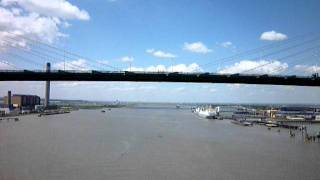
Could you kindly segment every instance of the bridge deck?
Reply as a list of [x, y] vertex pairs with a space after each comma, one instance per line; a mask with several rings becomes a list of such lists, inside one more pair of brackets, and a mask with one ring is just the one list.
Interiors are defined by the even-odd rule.
[[0, 71], [0, 81], [123, 81], [146, 82], [174, 82], [197, 83], [228, 83], [251, 84], [285, 85], [306, 86], [320, 86], [320, 78], [311, 76], [286, 76], [264, 75], [233, 74], [225, 74], [203, 73], [181, 73], [175, 72], [171, 73], [167, 72], [137, 72], [119, 71], [115, 72], [105, 71], [53, 71], [49, 72], [24, 70], [25, 71]]

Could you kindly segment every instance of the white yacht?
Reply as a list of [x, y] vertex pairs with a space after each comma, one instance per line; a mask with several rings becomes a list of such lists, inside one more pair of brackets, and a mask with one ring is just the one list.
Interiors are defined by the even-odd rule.
[[197, 107], [194, 112], [197, 114], [201, 117], [203, 117], [209, 119], [216, 119], [218, 114], [217, 111], [218, 111], [217, 108], [207, 107]]

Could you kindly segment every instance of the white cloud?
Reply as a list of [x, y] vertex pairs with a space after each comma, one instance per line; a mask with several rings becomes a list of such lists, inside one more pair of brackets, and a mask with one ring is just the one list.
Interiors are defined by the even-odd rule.
[[212, 50], [208, 48], [207, 47], [206, 45], [201, 42], [197, 42], [191, 43], [186, 42], [185, 44], [184, 42], [184, 48], [182, 49], [195, 53], [206, 54], [210, 52], [212, 52]]
[[64, 0], [52, 0], [48, 1], [38, 0], [2, 0], [0, 3], [0, 39], [1, 41], [0, 46], [1, 50], [4, 50], [11, 46], [27, 46], [28, 40], [24, 37], [26, 37], [48, 43], [52, 43], [62, 37], [66, 37], [67, 35], [61, 32], [61, 28], [67, 28], [72, 25], [66, 21], [71, 19], [84, 20], [88, 20], [89, 16], [87, 12], [81, 10], [77, 7]]
[[288, 38], [286, 34], [285, 36], [285, 34], [274, 31], [270, 31], [266, 32], [263, 32], [260, 37], [261, 40], [272, 41], [279, 41], [286, 40]]
[[6, 61], [0, 61], [0, 70], [12, 70], [17, 69], [14, 64], [11, 63]]
[[146, 52], [147, 53], [151, 54], [152, 53], [156, 50], [153, 49], [147, 49]]
[[184, 64], [180, 64], [172, 66], [169, 66], [167, 67], [163, 65], [158, 65], [146, 67], [145, 68], [141, 67], [132, 67], [125, 70], [130, 71], [140, 71], [157, 72], [201, 72], [204, 70], [198, 65], [199, 64], [193, 63], [188, 65]]
[[145, 71], [156, 72], [163, 72], [167, 71], [167, 68], [163, 65], [159, 65], [155, 66], [150, 66], [146, 68], [145, 67]]
[[22, 41], [26, 41], [26, 39], [23, 40], [21, 36], [27, 36], [33, 38], [39, 39], [46, 42], [51, 43], [59, 37], [60, 37], [64, 34], [59, 31], [59, 22], [58, 22], [52, 18], [39, 16], [38, 14], [31, 13], [27, 15], [20, 16], [20, 15], [17, 16], [10, 10], [0, 7], [0, 24], [1, 30], [0, 28], [1, 39], [6, 38], [7, 42], [8, 40], [18, 42], [14, 39], [22, 39]]
[[78, 59], [78, 60], [62, 62], [54, 63], [52, 67], [54, 68], [52, 69], [63, 70], [88, 70], [92, 69], [88, 64], [86, 60], [82, 59]]
[[222, 47], [227, 48], [232, 47], [233, 43], [229, 41], [228, 41], [221, 43], [221, 45]]
[[40, 0], [1, 0], [1, 5], [5, 6], [9, 6], [18, 5], [24, 9], [30, 12], [32, 12], [40, 14], [47, 16], [56, 17], [64, 19], [72, 19], [85, 20], [89, 20], [90, 18], [89, 13], [84, 10], [80, 10], [77, 6], [73, 5], [67, 1], [65, 0], [52, 0], [48, 1]]
[[319, 73], [320, 71], [320, 66], [314, 65], [310, 66], [306, 65], [295, 65], [294, 68], [294, 70], [308, 74]]
[[122, 63], [123, 62], [130, 63], [134, 61], [134, 58], [130, 56], [125, 56], [121, 58]]
[[168, 52], [164, 52], [160, 50], [148, 49], [147, 48], [146, 52], [154, 56], [155, 57], [165, 59], [172, 59], [177, 57], [177, 56], [173, 54]]
[[[238, 62], [233, 65], [229, 66], [226, 67], [221, 70], [218, 71], [218, 73], [223, 74], [229, 74], [240, 73], [259, 74], [277, 74], [284, 71], [288, 69], [288, 64], [286, 63], [282, 63], [279, 61], [274, 60], [276, 61], [269, 60], [271, 61], [265, 60], [254, 61], [250, 60], [244, 60], [239, 62]], [[257, 69], [252, 69], [255, 68]], [[247, 71], [249, 72], [244, 72]]]
[[[9, 34], [9, 33], [2, 31], [0, 31], [0, 52], [6, 51], [8, 48], [9, 47], [26, 47], [27, 45], [27, 41], [24, 39], [19, 39], [16, 41], [15, 41], [10, 38], [17, 38], [21, 33], [17, 31], [15, 31]], [[0, 15], [1, 17], [1, 12]]]
[[124, 70], [128, 71], [145, 71], [144, 68], [138, 67], [131, 67]]
[[98, 60], [100, 61], [96, 61], [99, 63], [105, 65], [109, 65], [111, 63], [107, 60]]

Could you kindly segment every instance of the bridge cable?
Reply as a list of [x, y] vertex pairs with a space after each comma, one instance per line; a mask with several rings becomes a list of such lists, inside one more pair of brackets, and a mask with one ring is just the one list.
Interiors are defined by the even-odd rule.
[[[294, 62], [295, 62], [295, 63], [303, 61], [310, 58], [311, 57], [315, 55], [310, 55], [312, 56], [308, 56], [304, 58], [300, 58], [290, 61], [291, 63]], [[275, 69], [272, 70], [276, 71], [280, 71], [285, 70], [283, 67], [279, 67]], [[286, 73], [289, 74], [289, 73], [292, 69], [293, 68], [289, 69], [289, 66]], [[298, 64], [294, 64], [296, 65]]]
[[[242, 57], [246, 55], [250, 55], [254, 54], [259, 53], [264, 50], [269, 49], [270, 49], [288, 44], [299, 40], [300, 39], [305, 37], [308, 36], [310, 37], [310, 34], [318, 36], [320, 34], [312, 33], [307, 33], [305, 34], [296, 36], [287, 40], [283, 42], [276, 42], [266, 45], [256, 48], [241, 52], [234, 55], [218, 59], [215, 61], [211, 62], [201, 65], [201, 67], [211, 67], [212, 65], [216, 65], [234, 61], [237, 60], [236, 58]], [[222, 62], [217, 62], [217, 61], [221, 61]]]
[[[33, 50], [31, 50], [25, 47], [20, 46], [16, 46], [12, 45], [12, 42], [1, 39], [3, 40], [0, 40], [1, 41], [3, 41], [7, 42], [5, 43], [6, 45], [11, 47], [12, 48], [17, 50], [21, 50], [25, 53], [30, 54], [39, 58], [44, 59], [48, 59], [49, 61], [53, 60], [51, 61], [57, 62], [57, 61], [53, 59], [55, 58], [51, 58], [47, 55], [40, 52], [35, 52], [33, 48]], [[84, 67], [77, 65], [72, 64], [68, 62], [65, 63], [69, 63], [70, 66], [76, 67], [75, 69], [79, 68], [80, 69], [84, 69]]]
[[[48, 57], [48, 59], [51, 58], [52, 60], [56, 59], [60, 59], [58, 56], [58, 58], [48, 54], [35, 50], [37, 49], [32, 48], [28, 49], [29, 48], [19, 47], [21, 46], [17, 47], [21, 49], [22, 48], [23, 48], [29, 52], [32, 51], [35, 53], [42, 55], [40, 56]], [[86, 67], [74, 64], [74, 63], [71, 62], [73, 61], [64, 61], [66, 60], [62, 61], [64, 62], [60, 61], [55, 60], [55, 62], [60, 63], [65, 63], [69, 65], [67, 66], [74, 66], [72, 67], [75, 69], [79, 68], [79, 70], [87, 69], [86, 68]], [[73, 67], [77, 67], [78, 68], [75, 68]], [[66, 57], [65, 55], [64, 59]], [[9, 42], [8, 40], [7, 42]], [[73, 58], [72, 60], [74, 60]]]
[[[317, 46], [305, 49], [301, 51], [299, 51], [293, 54], [288, 55], [284, 57], [277, 59], [281, 61], [282, 60], [289, 58], [294, 57], [303, 53], [307, 52], [311, 50], [313, 50], [319, 47], [320, 47], [320, 45], [317, 45]], [[263, 64], [247, 70], [241, 72], [239, 73], [244, 73], [252, 71], [270, 64], [274, 63], [274, 61], [270, 61], [270, 62]]]
[[[7, 32], [13, 35], [23, 37], [23, 38], [28, 40], [31, 41], [36, 42], [50, 48], [60, 52], [63, 51], [63, 52], [81, 59], [90, 60], [87, 62], [96, 62], [94, 63], [98, 64], [114, 69], [118, 71], [122, 71], [122, 70], [116, 67], [102, 63], [98, 61], [95, 61], [91, 59], [80, 55], [72, 52], [68, 51], [62, 49], [49, 44], [38, 40], [33, 39], [29, 37], [27, 37], [23, 35], [19, 35], [9, 32]], [[11, 36], [10, 38], [12, 38]]]
[[[298, 47], [301, 46], [308, 44], [308, 43], [316, 41], [320, 39], [320, 37], [316, 37], [318, 38], [314, 38], [310, 40], [302, 42], [303, 43], [296, 44], [292, 46], [284, 48], [275, 52], [269, 53], [262, 56], [259, 57], [267, 57], [271, 55], [277, 54], [288, 51], [290, 50]], [[263, 65], [259, 65], [259, 67], [261, 66]], [[247, 70], [243, 71], [246, 72], [246, 71]], [[273, 64], [273, 61], [272, 62]]]

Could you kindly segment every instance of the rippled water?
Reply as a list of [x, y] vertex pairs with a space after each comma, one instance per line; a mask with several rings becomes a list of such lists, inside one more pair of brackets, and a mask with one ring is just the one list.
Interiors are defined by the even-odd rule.
[[288, 131], [283, 129], [278, 133], [276, 129], [268, 130], [264, 126], [244, 127], [233, 124], [228, 120], [218, 121], [210, 121], [198, 118], [188, 110], [161, 108], [127, 108], [122, 108], [102, 113], [98, 110], [81, 110], [68, 114], [39, 117], [33, 115], [21, 117], [19, 122], [9, 121], [0, 121], [0, 179], [83, 179], [131, 179], [135, 180], [154, 179], [184, 180], [188, 179], [203, 180], [209, 179], [234, 180], [245, 180], [256, 179], [263, 180], [278, 179], [303, 180], [307, 179], [314, 180], [320, 180], [320, 143], [304, 143], [299, 135], [290, 139]]

